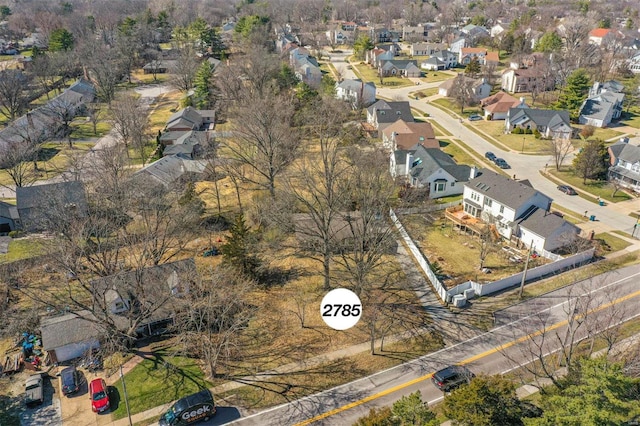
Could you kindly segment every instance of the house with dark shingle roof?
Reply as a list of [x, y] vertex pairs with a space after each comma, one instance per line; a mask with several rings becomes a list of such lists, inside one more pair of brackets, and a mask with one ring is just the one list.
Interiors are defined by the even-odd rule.
[[517, 99], [505, 92], [501, 91], [480, 101], [482, 109], [483, 108], [485, 120], [501, 120], [506, 119], [508, 111], [512, 108], [528, 108], [523, 99], [525, 98]]
[[580, 233], [578, 228], [555, 215], [550, 213], [551, 198], [533, 188], [528, 181], [516, 181], [487, 169], [481, 169], [476, 177], [465, 184], [463, 195], [463, 206], [464, 212], [473, 217], [477, 217], [488, 223], [495, 225], [497, 232], [508, 241], [515, 237], [524, 244], [534, 249], [551, 251], [565, 245], [571, 237]]
[[443, 70], [447, 69], [447, 64], [441, 60], [434, 56], [433, 56], [428, 59], [424, 61], [420, 65], [422, 69], [424, 69], [432, 71]]
[[0, 236], [14, 230], [20, 226], [18, 211], [16, 206], [5, 202], [0, 201]]
[[505, 133], [510, 133], [517, 127], [523, 129], [538, 130], [543, 137], [569, 139], [572, 137], [574, 130], [571, 126], [569, 112], [564, 110], [547, 110], [528, 108], [510, 108], [505, 119]]
[[420, 146], [439, 149], [439, 141], [435, 138], [435, 134], [433, 128], [429, 122], [406, 122], [402, 120], [398, 120], [383, 129], [382, 133], [382, 141], [384, 146], [391, 152], [398, 150], [410, 150], [415, 149]]
[[622, 93], [624, 86], [620, 83], [613, 80], [603, 83], [595, 82], [589, 92], [589, 96], [582, 104], [580, 108], [578, 120], [580, 124], [586, 124], [601, 128], [606, 127], [613, 121], [621, 117], [625, 95]]
[[608, 180], [617, 182], [625, 187], [640, 194], [640, 146], [633, 145], [623, 142], [618, 142], [608, 147], [611, 164], [608, 174]]
[[406, 122], [414, 122], [415, 120], [412, 114], [410, 105], [408, 101], [404, 101], [392, 102], [383, 100], [379, 100], [367, 108], [367, 122], [379, 131], [382, 131], [386, 127], [396, 121], [401, 119]]
[[80, 311], [76, 313], [69, 313], [54, 317], [44, 318], [41, 322], [40, 327], [43, 349], [47, 351], [53, 363], [60, 363], [84, 356], [86, 352], [92, 349], [96, 349], [100, 347], [99, 339], [105, 334], [104, 328], [99, 325], [99, 322], [93, 314], [88, 311]]
[[212, 129], [212, 127], [215, 122], [215, 112], [211, 110], [199, 110], [189, 106], [171, 115], [168, 120], [166, 126], [166, 131], [182, 131], [199, 130]]
[[185, 180], [199, 180], [206, 168], [207, 164], [207, 160], [194, 160], [188, 155], [179, 153], [165, 156], [156, 161], [146, 165], [141, 169], [134, 173], [133, 180], [139, 180], [141, 184], [147, 183], [153, 185], [159, 184], [170, 189], [173, 185]]
[[353, 109], [356, 109], [369, 106], [375, 102], [376, 98], [376, 88], [375, 84], [357, 79], [346, 79], [336, 84], [336, 98], [343, 100], [349, 103]]
[[74, 217], [85, 217], [88, 212], [88, 207], [84, 185], [81, 181], [68, 181], [16, 188], [16, 194], [17, 210], [22, 228], [30, 232], [43, 230], [54, 231], [63, 226], [65, 220], [70, 220]]
[[458, 165], [452, 157], [437, 148], [428, 148], [420, 145], [414, 150], [401, 150], [395, 151], [392, 157], [392, 176], [397, 177], [406, 177], [411, 185], [420, 188], [429, 188], [429, 198], [434, 199], [451, 195], [463, 194], [464, 184], [469, 181], [471, 174], [471, 167], [467, 165]]
[[378, 74], [382, 76], [401, 76], [411, 78], [417, 78], [421, 76], [421, 71], [417, 64], [417, 60], [383, 60], [379, 62], [378, 69]]

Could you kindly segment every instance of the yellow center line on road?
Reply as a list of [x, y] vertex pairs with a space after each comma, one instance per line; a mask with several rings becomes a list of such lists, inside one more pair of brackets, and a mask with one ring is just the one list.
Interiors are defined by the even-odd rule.
[[[413, 385], [429, 379], [433, 376], [434, 372], [428, 374], [409, 381], [388, 389], [318, 415], [314, 417], [296, 424], [295, 426], [304, 426], [329, 417], [358, 406], [388, 395]], [[568, 324], [570, 320], [563, 320], [548, 327], [526, 335], [512, 341], [486, 351], [468, 358], [458, 364], [465, 365], [501, 351], [520, 343], [538, 336], [546, 332], [554, 330]], [[576, 315], [576, 319], [592, 314], [633, 298], [640, 296], [640, 290], [619, 298], [605, 304], [599, 306], [582, 314]]]

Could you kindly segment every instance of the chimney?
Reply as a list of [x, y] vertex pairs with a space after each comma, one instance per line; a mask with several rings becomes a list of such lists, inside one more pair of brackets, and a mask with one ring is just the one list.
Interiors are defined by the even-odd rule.
[[476, 166], [471, 166], [470, 169], [469, 180], [470, 180], [474, 179], [477, 175], [478, 170]]
[[525, 105], [525, 99], [526, 101], [525, 97], [521, 97], [519, 98], [520, 102], [520, 106], [524, 107]]

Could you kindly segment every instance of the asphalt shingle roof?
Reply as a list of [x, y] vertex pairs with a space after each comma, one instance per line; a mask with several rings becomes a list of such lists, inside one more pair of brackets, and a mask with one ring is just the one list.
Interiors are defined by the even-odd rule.
[[568, 222], [559, 216], [538, 208], [523, 219], [519, 221], [519, 225], [544, 238], [548, 238], [559, 228], [563, 226]]
[[509, 178], [487, 169], [480, 169], [480, 175], [468, 182], [466, 186], [506, 206], [516, 209], [536, 194], [538, 191], [523, 183]]
[[466, 165], [458, 165], [450, 156], [439, 149], [435, 148], [426, 148], [422, 146], [418, 146], [413, 155], [414, 161], [421, 160], [420, 165], [413, 168], [411, 172], [412, 176], [420, 180], [426, 179], [440, 169], [444, 170], [459, 182], [468, 182], [470, 174], [470, 167]]
[[48, 351], [65, 346], [70, 344], [79, 343], [92, 339], [97, 339], [105, 331], [96, 322], [95, 317], [88, 311], [81, 311], [77, 313], [70, 313], [55, 317], [43, 319], [40, 326], [43, 348]]

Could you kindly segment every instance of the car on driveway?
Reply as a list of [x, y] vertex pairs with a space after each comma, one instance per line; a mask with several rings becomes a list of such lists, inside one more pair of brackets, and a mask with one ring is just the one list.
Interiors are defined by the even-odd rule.
[[27, 406], [38, 405], [44, 403], [44, 387], [43, 378], [41, 374], [35, 374], [28, 377], [25, 383], [25, 402]]
[[496, 157], [496, 155], [492, 152], [489, 151], [484, 154], [485, 158], [491, 161], [495, 161]]
[[467, 384], [476, 376], [467, 367], [456, 365], [449, 366], [434, 373], [432, 377], [432, 381], [437, 388], [445, 392], [449, 392], [465, 384]]
[[67, 396], [71, 394], [76, 393], [79, 389], [79, 373], [76, 368], [72, 366], [73, 367], [68, 367], [62, 370], [60, 374], [61, 384], [61, 389], [63, 394]]
[[103, 378], [97, 378], [92, 380], [89, 386], [89, 393], [91, 400], [92, 410], [97, 413], [101, 413], [109, 409], [110, 403], [109, 405], [108, 388]]
[[510, 166], [504, 159], [500, 158], [496, 158], [494, 161], [495, 164], [502, 169], [510, 169]]
[[577, 195], [577, 193], [571, 186], [565, 185], [560, 185], [556, 188], [560, 191], [568, 195]]
[[477, 114], [473, 114], [468, 117], [469, 122], [470, 121], [477, 121], [482, 120], [482, 116], [481, 116]]

